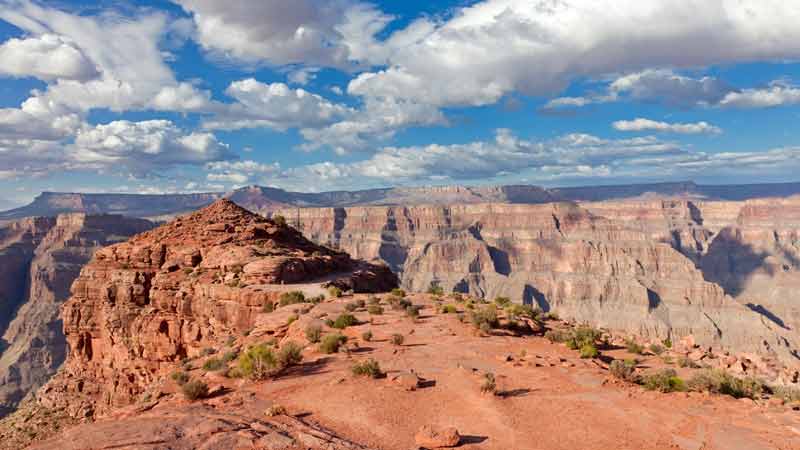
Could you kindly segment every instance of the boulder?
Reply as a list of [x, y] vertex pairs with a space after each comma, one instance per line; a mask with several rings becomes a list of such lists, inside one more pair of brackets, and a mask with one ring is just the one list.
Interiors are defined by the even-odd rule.
[[429, 449], [446, 448], [456, 447], [459, 443], [461, 438], [456, 428], [452, 427], [442, 428], [436, 428], [430, 425], [425, 425], [415, 434], [415, 441], [418, 446]]

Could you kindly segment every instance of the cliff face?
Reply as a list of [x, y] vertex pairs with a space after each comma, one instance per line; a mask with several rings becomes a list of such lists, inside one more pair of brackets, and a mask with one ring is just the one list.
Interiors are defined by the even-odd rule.
[[0, 229], [0, 287], [3, 309], [0, 313], [0, 325], [3, 331], [0, 361], [0, 414], [8, 413], [30, 391], [36, 389], [49, 379], [65, 358], [66, 345], [59, 316], [60, 305], [69, 296], [69, 287], [77, 276], [81, 268], [98, 248], [121, 240], [152, 227], [147, 221], [116, 216], [89, 216], [82, 214], [71, 214], [50, 218], [32, 218], [10, 224]]
[[353, 260], [348, 255], [313, 244], [292, 228], [282, 226], [247, 211], [226, 200], [221, 200], [197, 212], [137, 236], [127, 242], [100, 249], [83, 269], [71, 287], [71, 297], [64, 305], [62, 314], [69, 353], [62, 370], [37, 393], [39, 401], [47, 407], [65, 408], [73, 417], [103, 415], [113, 408], [133, 403], [181, 359], [199, 355], [203, 349], [232, 334], [240, 335], [251, 329], [266, 303], [278, 299], [281, 287], [302, 288], [306, 282], [323, 282], [360, 292], [382, 291], [397, 286], [397, 279], [387, 268]]
[[447, 290], [455, 290], [489, 298], [501, 295], [557, 312], [563, 316], [649, 337], [674, 339], [691, 334], [699, 343], [770, 355], [796, 366], [795, 350], [800, 348], [798, 309], [791, 293], [800, 281], [798, 241], [800, 198], [780, 201], [764, 200], [741, 202], [641, 201], [575, 204], [555, 203], [540, 205], [487, 204], [448, 206], [324, 208], [320, 209], [286, 209], [278, 211], [313, 240], [340, 248], [360, 258], [384, 260], [399, 274], [404, 287], [413, 291], [425, 290], [433, 282]]

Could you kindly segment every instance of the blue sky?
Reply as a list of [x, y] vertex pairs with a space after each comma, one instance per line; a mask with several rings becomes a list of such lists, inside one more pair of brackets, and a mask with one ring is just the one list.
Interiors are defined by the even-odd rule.
[[620, 0], [611, 5], [589, 0], [515, 0], [366, 2], [358, 0], [198, 0], [105, 2], [0, 0], [0, 198], [22, 203], [44, 190], [143, 193], [221, 191], [255, 183], [306, 192], [401, 185], [526, 183], [553, 186], [688, 180], [709, 183], [798, 181], [800, 98], [800, 3], [775, 0], [651, 1]]

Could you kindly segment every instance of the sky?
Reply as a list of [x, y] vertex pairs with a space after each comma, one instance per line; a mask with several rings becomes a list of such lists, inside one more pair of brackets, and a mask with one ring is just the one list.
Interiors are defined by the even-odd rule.
[[774, 0], [409, 0], [397, 1], [315, 0], [0, 1], [0, 202], [25, 203], [42, 191], [148, 193], [223, 191], [254, 184], [307, 192], [444, 184], [533, 184], [547, 186], [589, 185], [690, 180], [711, 184], [799, 181], [800, 159], [800, 1]]

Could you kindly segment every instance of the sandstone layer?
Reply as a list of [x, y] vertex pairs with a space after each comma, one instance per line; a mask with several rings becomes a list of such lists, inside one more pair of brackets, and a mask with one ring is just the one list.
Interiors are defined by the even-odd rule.
[[226, 200], [220, 200], [206, 208], [121, 243], [98, 250], [73, 284], [70, 299], [64, 304], [62, 316], [69, 350], [67, 361], [55, 377], [37, 393], [37, 401], [46, 407], [65, 410], [73, 417], [101, 416], [116, 408], [136, 402], [158, 380], [184, 358], [197, 356], [207, 347], [230, 335], [245, 334], [254, 327], [266, 303], [275, 301], [282, 292], [272, 287], [302, 288], [304, 283], [320, 282], [360, 292], [383, 291], [396, 286], [396, 278], [387, 267], [352, 260], [348, 255], [312, 243], [295, 230], [249, 212]]
[[106, 245], [118, 242], [152, 227], [148, 221], [117, 216], [89, 216], [82, 214], [69, 214], [51, 218], [31, 218], [12, 223], [0, 228], [0, 329], [3, 333], [0, 351], [0, 415], [7, 413], [30, 391], [36, 389], [47, 381], [65, 359], [66, 345], [58, 308], [68, 298], [70, 286], [94, 251]]
[[432, 284], [486, 298], [507, 296], [516, 301], [533, 304], [566, 317], [643, 336], [675, 340], [691, 334], [699, 343], [769, 356], [796, 368], [798, 364], [800, 309], [796, 294], [800, 281], [800, 197], [739, 202], [713, 202], [670, 200], [582, 203], [553, 203], [540, 205], [488, 204], [441, 206], [321, 208], [284, 209], [276, 211], [313, 240], [348, 252], [357, 258], [385, 261], [400, 277], [403, 286], [412, 291], [424, 291]]

